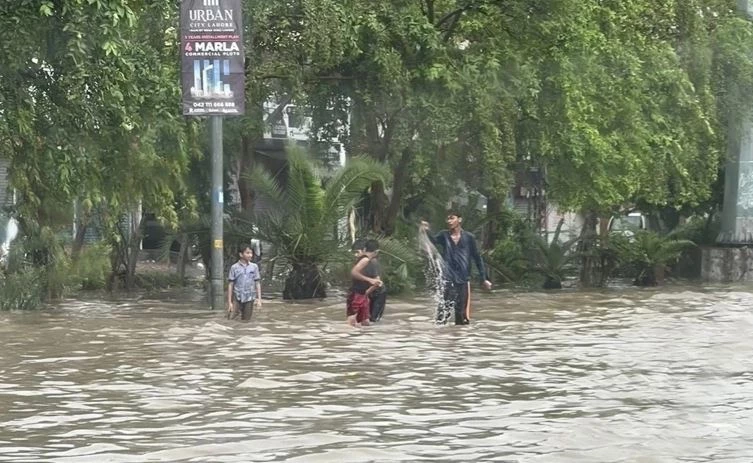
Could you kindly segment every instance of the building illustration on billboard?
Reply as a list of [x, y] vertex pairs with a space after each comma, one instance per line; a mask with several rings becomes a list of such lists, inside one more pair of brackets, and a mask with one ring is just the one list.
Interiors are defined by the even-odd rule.
[[195, 98], [223, 98], [232, 99], [234, 94], [229, 83], [224, 83], [223, 79], [227, 79], [230, 75], [230, 64], [229, 60], [194, 60], [194, 84], [190, 89], [190, 95]]
[[203, 116], [208, 115], [242, 115], [244, 111], [245, 96], [244, 91], [244, 59], [240, 0], [181, 0], [181, 57], [182, 69], [183, 113], [187, 115]]

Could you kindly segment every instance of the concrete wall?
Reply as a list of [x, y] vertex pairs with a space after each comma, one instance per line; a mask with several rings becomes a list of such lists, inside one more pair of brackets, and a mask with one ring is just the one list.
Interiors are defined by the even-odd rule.
[[753, 281], [753, 248], [749, 247], [703, 247], [702, 252], [701, 276], [703, 280], [711, 282], [728, 282]]
[[559, 241], [563, 242], [577, 238], [580, 234], [583, 226], [584, 221], [582, 215], [578, 213], [558, 210], [554, 204], [549, 203], [547, 210], [546, 225], [547, 241], [551, 242], [553, 238], [558, 224], [561, 219], [564, 219], [563, 225], [560, 231]]

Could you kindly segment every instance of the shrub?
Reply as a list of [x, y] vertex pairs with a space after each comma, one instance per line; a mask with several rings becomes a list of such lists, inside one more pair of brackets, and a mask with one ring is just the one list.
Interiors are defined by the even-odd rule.
[[97, 290], [105, 288], [106, 282], [110, 269], [109, 248], [104, 244], [97, 244], [84, 248], [73, 265], [72, 271], [75, 276], [76, 281], [82, 290]]
[[22, 270], [10, 273], [0, 273], [0, 310], [25, 310], [36, 309], [42, 305], [42, 296], [44, 292], [42, 285], [42, 276], [39, 270], [28, 268]]
[[572, 251], [577, 240], [571, 240], [564, 242], [559, 241], [560, 230], [565, 220], [561, 220], [557, 228], [552, 241], [548, 243], [546, 238], [538, 235], [533, 236], [533, 246], [529, 252], [531, 269], [545, 278], [543, 285], [543, 289], [561, 289], [563, 280], [567, 272], [572, 269], [571, 263], [578, 255]]
[[485, 260], [488, 268], [487, 273], [500, 276], [507, 282], [518, 283], [524, 281], [529, 275], [529, 271], [528, 260], [526, 256], [524, 244], [520, 237], [515, 237], [509, 236], [497, 242], [495, 247], [487, 255]]
[[692, 241], [681, 239], [676, 239], [671, 236], [663, 236], [651, 231], [640, 230], [632, 237], [618, 235], [610, 237], [610, 244], [616, 249], [621, 261], [625, 264], [632, 266], [636, 269], [637, 273], [633, 275], [635, 285], [642, 286], [654, 286], [662, 283], [667, 266], [679, 259], [685, 249], [695, 246]]

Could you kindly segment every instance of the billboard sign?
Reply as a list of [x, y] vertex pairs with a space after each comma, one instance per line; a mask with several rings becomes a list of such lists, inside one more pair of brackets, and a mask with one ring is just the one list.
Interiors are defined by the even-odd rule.
[[181, 0], [180, 30], [181, 42], [181, 66], [183, 105], [183, 114], [190, 116], [209, 116], [240, 115], [244, 114], [245, 104], [244, 61], [241, 0]]

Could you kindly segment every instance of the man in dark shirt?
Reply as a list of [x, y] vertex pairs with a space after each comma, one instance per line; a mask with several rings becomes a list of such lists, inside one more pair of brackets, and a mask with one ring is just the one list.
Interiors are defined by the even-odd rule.
[[[491, 289], [492, 285], [487, 276], [482, 258], [479, 253], [475, 237], [469, 232], [461, 229], [462, 218], [459, 212], [453, 211], [448, 213], [447, 218], [448, 229], [440, 232], [434, 236], [428, 234], [429, 240], [439, 249], [444, 261], [443, 274], [443, 300], [437, 312], [437, 323], [444, 324], [449, 321], [450, 315], [454, 310], [456, 325], [470, 324], [470, 308], [471, 296], [470, 285], [471, 259], [476, 265], [485, 289]], [[422, 221], [420, 228], [422, 232], [428, 232], [429, 224]]]

